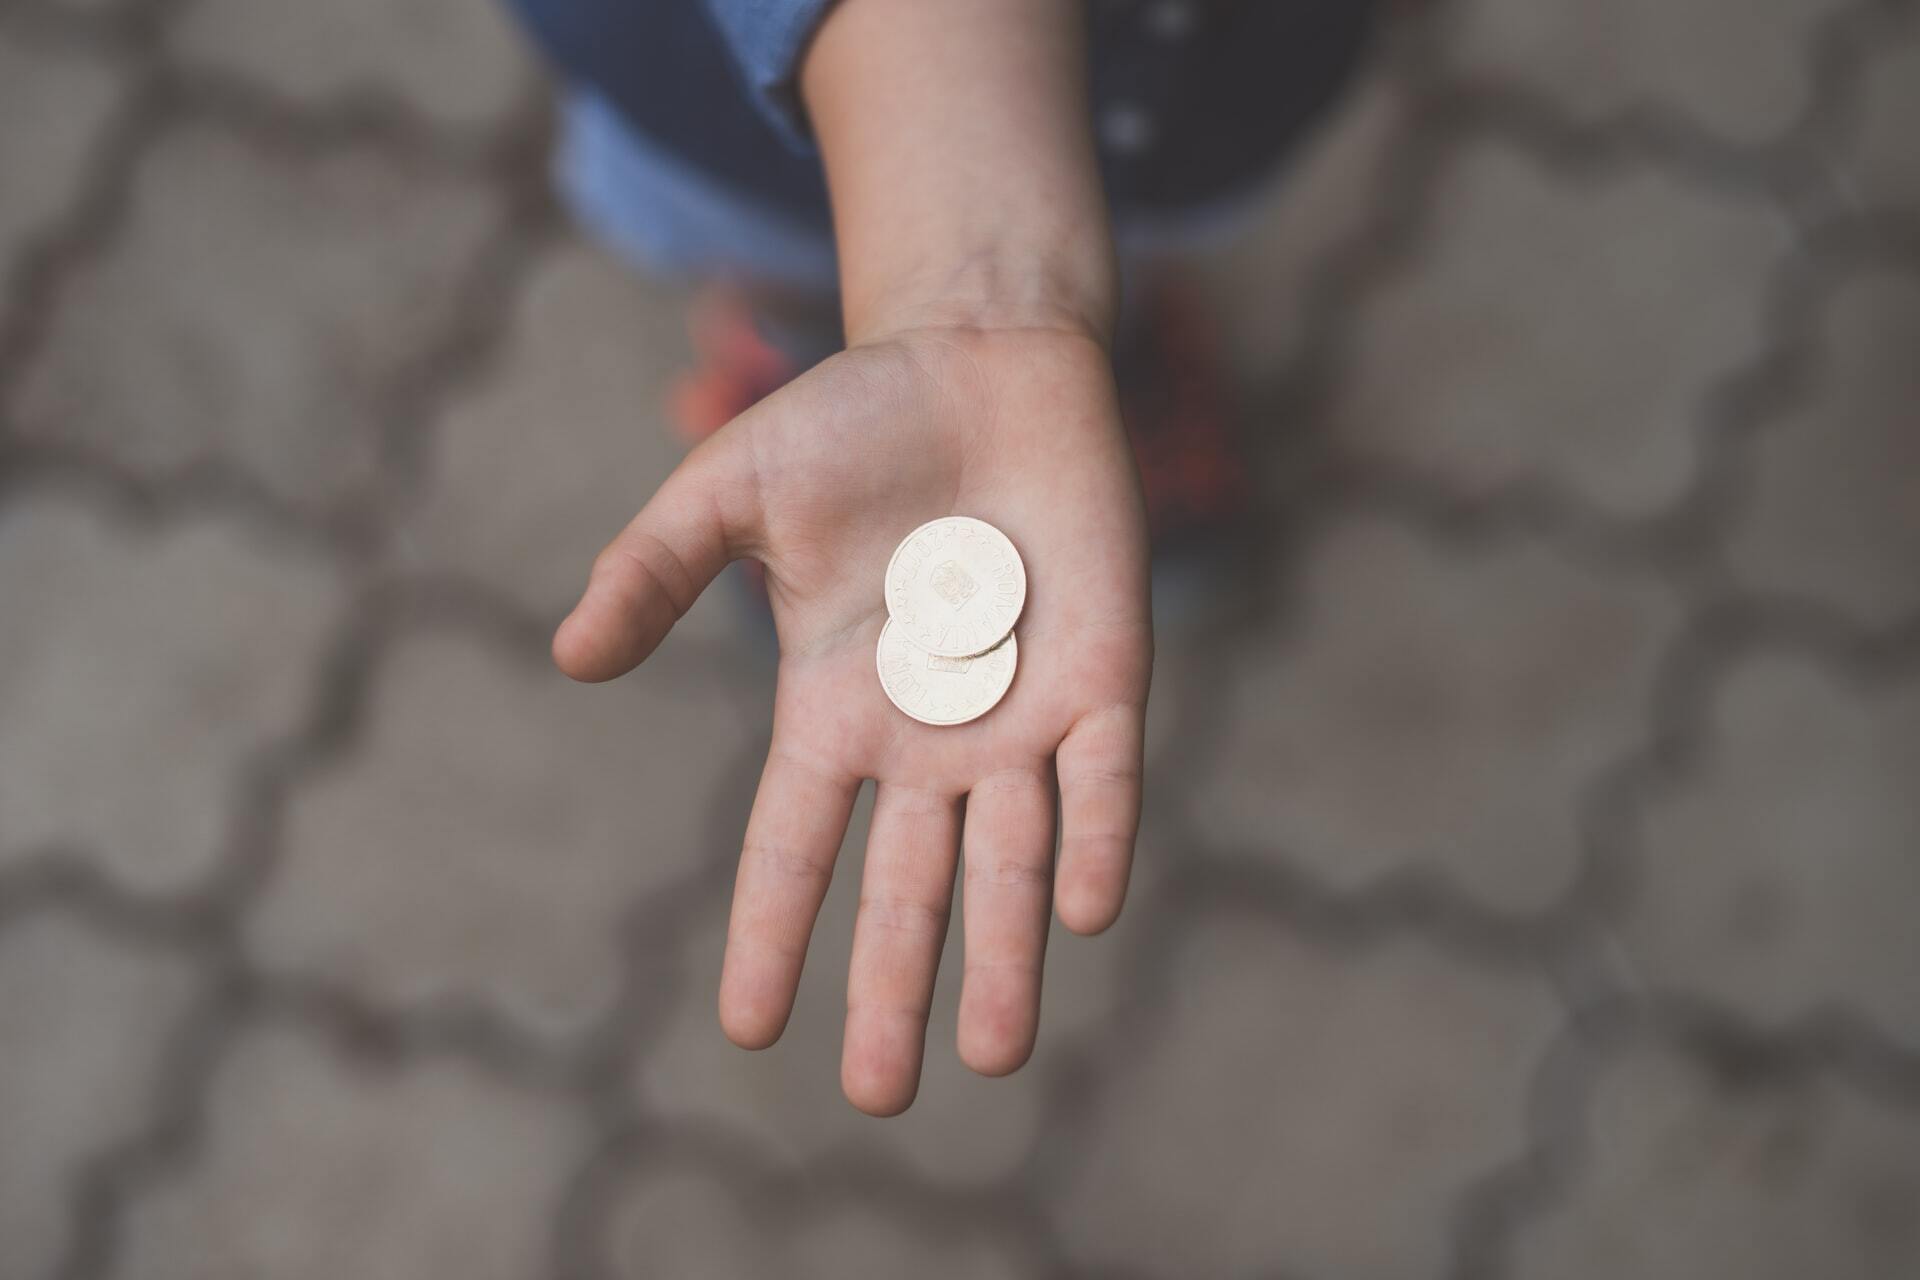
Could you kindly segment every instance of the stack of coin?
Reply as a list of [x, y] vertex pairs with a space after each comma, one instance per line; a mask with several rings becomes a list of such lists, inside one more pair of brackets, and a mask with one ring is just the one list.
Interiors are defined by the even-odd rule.
[[928, 725], [957, 725], [976, 719], [997, 704], [1011, 684], [1018, 662], [1018, 646], [1012, 631], [1023, 609], [1027, 586], [1024, 564], [1010, 540], [991, 524], [969, 517], [947, 517], [924, 524], [903, 538], [889, 562], [883, 583], [889, 618], [878, 641], [877, 664], [880, 681], [889, 699], [905, 714]]

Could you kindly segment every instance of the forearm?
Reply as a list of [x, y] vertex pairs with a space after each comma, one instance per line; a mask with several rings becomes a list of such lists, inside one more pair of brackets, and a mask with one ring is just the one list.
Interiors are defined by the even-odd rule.
[[851, 344], [902, 329], [942, 324], [1073, 329], [1104, 341], [1111, 327], [1116, 290], [1112, 246], [1088, 122], [1083, 6], [1076, 0], [841, 0], [821, 27], [802, 68], [801, 90], [823, 153], [832, 199], [847, 337]]

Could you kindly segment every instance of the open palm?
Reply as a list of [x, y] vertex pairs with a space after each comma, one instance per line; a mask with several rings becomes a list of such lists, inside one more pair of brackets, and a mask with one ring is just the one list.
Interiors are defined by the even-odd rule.
[[[1033, 1049], [1050, 904], [1074, 932], [1096, 933], [1115, 920], [1124, 897], [1139, 807], [1143, 717], [1151, 660], [1145, 543], [1136, 476], [1118, 421], [1106, 353], [1086, 337], [1058, 331], [926, 329], [836, 355], [739, 417], [694, 451], [596, 561], [584, 599], [555, 635], [555, 660], [576, 679], [607, 680], [640, 663], [727, 562], [747, 556], [763, 562], [781, 648], [773, 737], [740, 861], [720, 994], [720, 1018], [729, 1038], [748, 1048], [776, 1041], [790, 1012], [810, 934], [862, 779], [878, 783], [851, 965], [842, 1075], [846, 1095], [864, 1111], [890, 1115], [910, 1105], [917, 1087], [928, 1012], [950, 909], [957, 856], [964, 851], [966, 956], [957, 1043], [973, 1069], [998, 1075], [1020, 1067]], [[1002, 702], [981, 719], [955, 728], [921, 725], [892, 707], [875, 676], [874, 649], [886, 615], [880, 581], [895, 544], [921, 522], [952, 513], [980, 517], [1003, 529], [1021, 551], [1030, 576], [1015, 680]], [[1055, 876], [1056, 794], [1062, 831]]]

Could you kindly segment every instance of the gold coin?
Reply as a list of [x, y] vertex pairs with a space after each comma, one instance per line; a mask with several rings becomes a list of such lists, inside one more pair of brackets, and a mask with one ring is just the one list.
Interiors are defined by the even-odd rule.
[[881, 684], [892, 704], [911, 718], [932, 725], [957, 725], [976, 719], [994, 707], [1005, 694], [1014, 677], [1018, 659], [1017, 639], [1011, 635], [989, 652], [969, 658], [951, 658], [929, 653], [915, 646], [894, 621], [884, 624], [877, 645], [876, 662]]
[[946, 517], [926, 523], [904, 537], [891, 558], [884, 579], [885, 600], [891, 622], [899, 627], [905, 639], [930, 654], [954, 659], [984, 654], [1009, 636], [1024, 606], [1028, 586], [1023, 562], [1009, 539], [991, 524], [969, 517]]

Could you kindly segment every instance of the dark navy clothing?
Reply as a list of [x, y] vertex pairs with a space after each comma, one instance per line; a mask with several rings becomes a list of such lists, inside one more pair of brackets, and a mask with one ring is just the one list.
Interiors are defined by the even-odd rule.
[[[1131, 217], [1170, 219], [1227, 205], [1255, 191], [1347, 77], [1360, 55], [1374, 6], [1366, 0], [1090, 0], [1092, 108], [1108, 197], [1119, 223]], [[723, 190], [795, 227], [828, 232], [825, 184], [794, 87], [798, 63], [832, 0], [511, 0], [568, 82], [610, 108], [633, 135]]]

